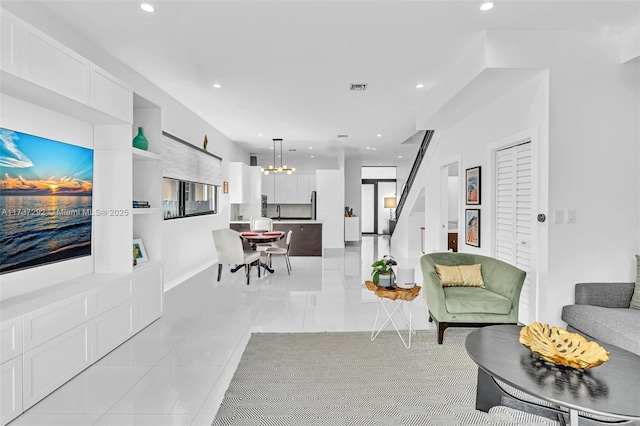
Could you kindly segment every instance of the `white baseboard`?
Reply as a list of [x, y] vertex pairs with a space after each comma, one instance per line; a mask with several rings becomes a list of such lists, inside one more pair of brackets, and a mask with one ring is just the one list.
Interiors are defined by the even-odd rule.
[[214, 259], [207, 262], [174, 279], [169, 282], [165, 282], [164, 291], [166, 292], [206, 269], [216, 264], [218, 259]]

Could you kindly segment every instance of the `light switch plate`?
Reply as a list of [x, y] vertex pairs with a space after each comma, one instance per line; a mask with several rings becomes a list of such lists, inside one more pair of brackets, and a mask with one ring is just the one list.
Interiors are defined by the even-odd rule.
[[568, 209], [567, 212], [567, 223], [575, 223], [576, 221], [576, 210], [574, 209]]
[[564, 223], [564, 210], [554, 210], [554, 223], [556, 224], [560, 224]]

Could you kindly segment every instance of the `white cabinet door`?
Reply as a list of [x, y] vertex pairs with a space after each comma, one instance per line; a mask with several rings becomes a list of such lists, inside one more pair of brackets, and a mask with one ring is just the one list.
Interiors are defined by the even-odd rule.
[[128, 275], [112, 281], [107, 284], [92, 290], [92, 297], [95, 301], [96, 315], [100, 315], [127, 301], [132, 299], [133, 295], [132, 277]]
[[162, 269], [162, 263], [158, 263], [150, 266], [145, 265], [144, 268], [134, 272], [133, 276], [134, 294], [135, 324], [135, 332], [139, 331], [161, 316], [163, 311], [163, 292]]
[[25, 31], [23, 27], [12, 17], [7, 14], [3, 11], [0, 24], [0, 65], [1, 69], [8, 72], [19, 76], [21, 69], [20, 57], [22, 44], [21, 44]]
[[229, 163], [229, 202], [235, 204], [239, 204], [244, 203], [242, 187], [243, 189], [243, 184], [242, 163], [237, 162]]
[[274, 197], [273, 204], [282, 204], [286, 203], [286, 175], [278, 174], [274, 176]]
[[297, 203], [302, 204], [310, 204], [310, 197], [311, 193], [310, 186], [310, 175], [297, 175]]
[[134, 332], [133, 302], [130, 298], [130, 300], [97, 317], [95, 323], [95, 346], [96, 360], [105, 355], [132, 336]]
[[22, 354], [23, 350], [23, 339], [22, 316], [1, 322], [0, 325], [0, 363], [3, 363], [8, 360]]
[[345, 241], [360, 241], [359, 217], [344, 217], [345, 225]]
[[249, 202], [251, 191], [251, 172], [250, 167], [243, 163], [239, 162], [233, 162], [229, 164], [229, 185], [230, 203], [237, 204], [243, 204]]
[[242, 176], [242, 198], [244, 203], [249, 203], [251, 196], [251, 170], [249, 166], [241, 162]]
[[23, 391], [23, 405], [25, 410], [33, 405], [61, 385], [79, 373], [91, 364], [93, 359], [93, 323], [89, 321], [31, 350], [27, 351], [23, 354], [24, 370]]
[[285, 175], [285, 203], [290, 204], [298, 204], [298, 176], [294, 175]]
[[1, 364], [0, 370], [0, 424], [5, 425], [23, 412], [23, 406], [22, 401], [23, 395], [22, 380], [23, 374], [22, 355]]
[[274, 174], [264, 175], [263, 173], [262, 180], [262, 194], [267, 196], [267, 203], [271, 204], [274, 203], [275, 192], [274, 191]]
[[77, 326], [90, 320], [94, 317], [94, 307], [90, 300], [89, 292], [85, 292], [48, 305], [35, 311], [32, 311], [24, 315], [24, 350], [26, 351], [34, 348]]
[[34, 28], [27, 28], [25, 46], [21, 60], [21, 76], [25, 79], [55, 92], [88, 105], [90, 98], [90, 62], [86, 59]]
[[122, 82], [112, 75], [91, 63], [91, 73], [90, 80], [91, 84], [90, 103], [91, 106], [105, 113], [129, 123], [132, 123], [133, 107], [133, 95], [131, 90]]

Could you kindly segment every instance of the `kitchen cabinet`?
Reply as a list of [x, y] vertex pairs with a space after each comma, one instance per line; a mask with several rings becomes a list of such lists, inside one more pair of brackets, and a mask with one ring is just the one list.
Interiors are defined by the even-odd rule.
[[250, 170], [248, 165], [240, 162], [231, 162], [229, 165], [229, 202], [235, 204], [241, 204], [249, 202], [251, 194], [250, 180]]
[[311, 192], [315, 190], [315, 175], [301, 175], [271, 174], [262, 176], [263, 194], [267, 195], [269, 204], [310, 204]]
[[[286, 232], [293, 230], [289, 255], [292, 256], [322, 256], [323, 251], [322, 244], [322, 223], [274, 223], [274, 230]], [[285, 248], [284, 238], [276, 244]]]
[[274, 177], [274, 197], [272, 203], [275, 204], [284, 204], [286, 201], [286, 183], [287, 175], [277, 174]]
[[306, 204], [310, 203], [311, 191], [312, 191], [311, 186], [311, 181], [312, 175], [297, 175], [298, 182], [297, 189], [297, 202], [302, 204]]
[[267, 203], [274, 203], [275, 189], [274, 185], [274, 181], [275, 175], [271, 174], [267, 175], [262, 174], [262, 195], [267, 195]]
[[290, 175], [286, 175], [284, 180], [285, 184], [285, 204], [295, 204], [299, 203], [298, 198], [298, 180], [299, 176]]

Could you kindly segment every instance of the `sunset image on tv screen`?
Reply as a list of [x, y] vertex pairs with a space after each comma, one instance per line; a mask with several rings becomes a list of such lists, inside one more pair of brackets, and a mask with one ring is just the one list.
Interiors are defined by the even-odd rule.
[[92, 200], [93, 178], [93, 150], [16, 131], [0, 128], [0, 246], [0, 272], [4, 273], [91, 254]]

